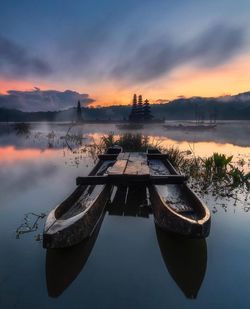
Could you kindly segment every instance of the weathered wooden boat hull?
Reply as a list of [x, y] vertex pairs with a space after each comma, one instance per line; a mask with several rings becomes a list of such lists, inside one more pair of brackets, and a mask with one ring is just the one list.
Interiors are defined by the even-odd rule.
[[156, 223], [160, 228], [170, 232], [176, 233], [185, 236], [201, 238], [208, 236], [210, 231], [210, 215], [209, 211], [205, 207], [200, 200], [192, 190], [186, 185], [180, 185], [183, 191], [186, 191], [187, 196], [196, 206], [198, 211], [202, 212], [204, 214], [201, 220], [197, 220], [197, 221], [186, 217], [174, 211], [162, 198], [159, 194], [156, 186], [149, 186], [150, 197], [152, 205], [154, 217]]
[[[63, 202], [49, 213], [45, 224], [43, 238], [43, 248], [66, 248], [78, 244], [84, 239], [90, 237], [98, 223], [102, 215], [111, 193], [112, 189], [112, 185], [103, 185], [99, 186], [100, 192], [94, 199], [90, 201], [90, 205], [81, 211], [66, 218], [66, 219], [62, 216], [68, 211], [70, 211], [72, 206], [86, 193], [89, 188], [96, 188], [93, 186], [79, 185], [73, 193]], [[95, 175], [103, 165], [105, 161], [101, 159], [89, 174], [91, 176]], [[112, 151], [107, 152], [112, 154]], [[115, 162], [114, 159], [111, 164]], [[117, 154], [119, 153], [117, 149]]]
[[91, 235], [95, 228], [104, 210], [106, 204], [110, 196], [111, 186], [105, 186], [101, 193], [90, 207], [78, 217], [72, 224], [64, 228], [58, 230], [58, 226], [61, 224], [60, 220], [57, 220], [55, 216], [56, 209], [52, 211], [49, 215], [52, 218], [57, 221], [53, 226], [55, 228], [51, 231], [45, 232], [43, 236], [43, 244], [44, 248], [63, 248], [72, 246], [77, 244]]
[[[183, 183], [184, 184], [177, 184], [165, 185], [168, 186], [175, 186], [181, 192], [182, 198], [184, 202], [186, 201], [192, 208], [196, 217], [196, 218], [189, 217], [184, 214], [186, 213], [180, 213], [171, 207], [171, 202], [164, 199], [159, 191], [159, 186], [155, 185], [149, 185], [149, 190], [155, 222], [162, 229], [174, 233], [189, 237], [198, 238], [204, 238], [208, 236], [210, 231], [211, 219], [210, 212], [206, 206], [193, 191], [189, 188], [187, 184]], [[162, 159], [162, 161], [168, 168], [171, 174], [178, 174], [171, 164], [167, 159]]]

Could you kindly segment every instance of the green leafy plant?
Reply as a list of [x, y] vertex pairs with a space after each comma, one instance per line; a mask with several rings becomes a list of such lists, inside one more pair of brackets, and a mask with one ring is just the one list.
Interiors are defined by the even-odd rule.
[[233, 158], [233, 156], [227, 157], [223, 154], [214, 153], [212, 157], [213, 161], [213, 167], [215, 176], [216, 176], [219, 178], [221, 178], [225, 176], [227, 172], [227, 169]]

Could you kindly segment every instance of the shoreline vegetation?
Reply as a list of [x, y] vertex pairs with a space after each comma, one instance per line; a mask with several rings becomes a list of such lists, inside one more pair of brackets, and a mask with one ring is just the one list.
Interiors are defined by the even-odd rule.
[[[216, 195], [227, 196], [229, 197], [233, 195], [232, 190], [238, 188], [250, 190], [250, 172], [245, 172], [245, 167], [247, 164], [244, 159], [237, 160], [239, 161], [234, 163], [233, 156], [226, 156], [225, 154], [215, 153], [209, 157], [203, 158], [196, 155], [189, 143], [189, 150], [182, 151], [175, 146], [167, 147], [163, 147], [160, 140], [154, 140], [151, 142], [148, 136], [138, 133], [126, 132], [116, 136], [113, 132], [102, 136], [99, 144], [94, 143], [89, 145], [84, 145], [83, 140], [85, 139], [82, 135], [81, 130], [72, 134], [71, 129], [75, 126], [73, 125], [68, 128], [66, 135], [59, 138], [65, 141], [67, 147], [74, 152], [74, 147], [88, 147], [84, 151], [89, 152], [91, 157], [97, 159], [98, 154], [105, 152], [107, 148], [117, 145], [121, 146], [124, 152], [144, 152], [149, 148], [157, 148], [163, 153], [167, 154], [170, 161], [181, 173], [189, 177], [190, 186], [199, 188], [199, 191], [205, 193], [209, 191]], [[14, 130], [17, 136], [25, 135], [27, 139], [31, 132], [31, 125], [26, 123], [18, 123], [14, 125]], [[53, 130], [47, 134], [48, 142], [48, 147], [51, 148], [56, 135]]]
[[167, 154], [170, 161], [179, 171], [181, 173], [189, 177], [189, 182], [192, 188], [196, 188], [201, 193], [205, 193], [212, 192], [213, 195], [219, 195], [223, 197], [234, 197], [234, 189], [250, 190], [250, 172], [244, 172], [244, 166], [248, 163], [243, 159], [233, 163], [233, 156], [227, 156], [224, 154], [214, 153], [211, 157], [204, 158], [196, 156], [190, 145], [190, 150], [182, 151], [175, 146], [167, 147], [162, 147], [159, 141], [150, 142], [148, 137], [141, 134], [125, 133], [116, 138], [114, 134], [110, 132], [110, 134], [101, 138], [101, 147], [103, 152], [109, 147], [116, 145], [118, 145], [122, 147], [124, 151], [145, 151], [149, 148], [158, 148], [163, 153]]

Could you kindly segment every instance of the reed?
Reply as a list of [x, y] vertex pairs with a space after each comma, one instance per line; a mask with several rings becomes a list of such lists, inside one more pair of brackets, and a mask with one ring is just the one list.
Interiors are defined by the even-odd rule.
[[227, 192], [235, 188], [244, 187], [248, 190], [250, 189], [250, 174], [243, 171], [244, 166], [243, 161], [238, 162], [239, 167], [235, 166], [232, 162], [233, 162], [233, 156], [228, 156], [228, 157], [224, 154], [214, 153], [211, 157], [203, 158], [192, 155], [191, 157], [187, 155], [187, 152], [181, 151], [176, 147], [164, 148], [164, 151], [167, 154], [169, 159], [175, 167], [179, 169], [180, 172], [190, 176], [193, 182], [198, 187], [202, 190], [206, 192], [209, 187], [215, 190], [216, 193], [228, 191]]
[[106, 136], [101, 137], [101, 143], [103, 144], [103, 148], [104, 152], [108, 147], [111, 147], [117, 145], [122, 147], [124, 151], [128, 151], [132, 152], [139, 151], [146, 151], [147, 149], [148, 148], [153, 146], [149, 142], [149, 138], [139, 133], [133, 134], [135, 133], [126, 133], [119, 135], [116, 139], [114, 133], [110, 133]]
[[14, 129], [16, 133], [16, 135], [24, 135], [28, 136], [30, 134], [31, 126], [29, 123], [17, 123], [14, 125]]

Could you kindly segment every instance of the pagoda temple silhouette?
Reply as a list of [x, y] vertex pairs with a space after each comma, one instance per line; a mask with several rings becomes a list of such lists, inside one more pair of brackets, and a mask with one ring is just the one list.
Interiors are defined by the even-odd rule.
[[134, 94], [133, 99], [131, 111], [129, 117], [129, 121], [134, 122], [145, 122], [150, 121], [154, 118], [153, 117], [151, 113], [151, 107], [148, 100], [146, 99], [143, 103], [143, 99], [141, 94], [140, 96], [139, 94], [138, 99], [136, 94]]

